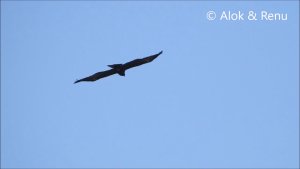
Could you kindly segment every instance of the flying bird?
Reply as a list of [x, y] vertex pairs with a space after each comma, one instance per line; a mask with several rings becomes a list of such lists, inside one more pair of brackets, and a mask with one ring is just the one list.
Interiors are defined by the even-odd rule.
[[128, 69], [135, 67], [151, 62], [155, 59], [161, 54], [164, 52], [162, 51], [161, 51], [158, 53], [144, 58], [138, 59], [133, 60], [124, 64], [120, 64], [106, 65], [111, 68], [111, 69], [99, 72], [96, 73], [90, 76], [75, 81], [74, 84], [80, 82], [84, 81], [88, 81], [90, 82], [98, 80], [102, 78], [116, 74], [118, 74], [121, 76], [125, 76], [125, 71]]

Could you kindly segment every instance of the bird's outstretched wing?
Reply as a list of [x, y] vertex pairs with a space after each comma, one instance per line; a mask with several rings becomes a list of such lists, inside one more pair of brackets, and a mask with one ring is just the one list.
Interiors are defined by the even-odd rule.
[[124, 70], [130, 69], [130, 68], [142, 65], [143, 64], [145, 64], [151, 62], [161, 54], [164, 52], [162, 51], [158, 53], [154, 55], [153, 55], [140, 59], [136, 59], [131, 61], [124, 64], [123, 65]]
[[115, 74], [117, 72], [113, 69], [109, 69], [111, 70], [101, 71], [103, 72], [98, 72], [92, 75], [79, 80], [76, 80], [74, 83], [74, 84], [82, 81], [95, 81], [102, 78]]

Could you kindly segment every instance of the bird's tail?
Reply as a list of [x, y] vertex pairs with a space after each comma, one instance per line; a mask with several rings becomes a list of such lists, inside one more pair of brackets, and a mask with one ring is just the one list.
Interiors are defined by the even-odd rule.
[[121, 76], [125, 76], [125, 71], [123, 67], [123, 64], [115, 64], [111, 65], [108, 65], [108, 67], [115, 69], [117, 73]]
[[122, 68], [123, 65], [121, 64], [115, 64], [111, 65], [106, 65], [109, 67], [114, 69], [118, 69]]

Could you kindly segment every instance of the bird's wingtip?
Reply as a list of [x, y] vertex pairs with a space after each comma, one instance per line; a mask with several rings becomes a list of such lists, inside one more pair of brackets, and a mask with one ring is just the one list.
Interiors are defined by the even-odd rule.
[[159, 55], [163, 53], [163, 50], [162, 50], [158, 53]]

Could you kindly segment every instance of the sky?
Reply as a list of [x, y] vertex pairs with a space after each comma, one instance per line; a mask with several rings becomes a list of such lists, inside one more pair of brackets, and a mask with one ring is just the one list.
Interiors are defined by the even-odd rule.
[[[8, 168], [299, 168], [299, 1], [246, 1], [242, 2], [232, 1], [210, 2], [206, 1], [6, 1], [1, 1], [1, 168]], [[149, 64], [127, 70], [125, 77], [115, 75], [93, 82], [72, 83], [76, 80], [97, 72], [109, 69], [106, 65], [122, 63], [155, 54], [162, 50], [163, 54]], [[260, 15], [262, 11], [287, 15], [287, 20], [261, 20]], [[257, 20], [248, 20], [248, 15], [251, 10], [257, 14]], [[231, 20], [219, 19], [223, 12], [231, 16]], [[239, 20], [234, 20], [239, 12], [244, 13]], [[210, 10], [216, 13], [207, 15]]]

